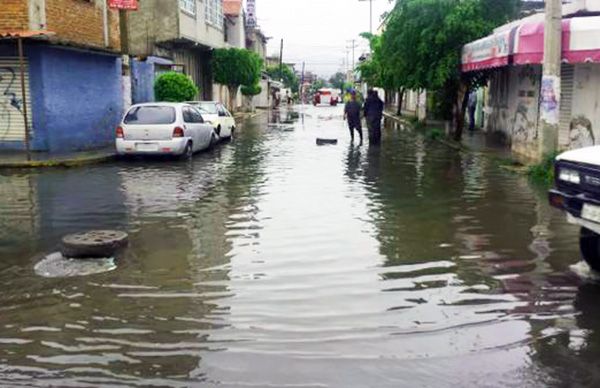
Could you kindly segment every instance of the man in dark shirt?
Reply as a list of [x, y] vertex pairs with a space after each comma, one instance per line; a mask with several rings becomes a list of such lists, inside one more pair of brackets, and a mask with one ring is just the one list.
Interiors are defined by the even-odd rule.
[[354, 141], [354, 130], [356, 130], [360, 137], [360, 142], [362, 145], [363, 139], [361, 120], [361, 105], [357, 101], [356, 93], [352, 91], [351, 96], [351, 101], [345, 104], [344, 116], [344, 120], [347, 120], [349, 129], [350, 130], [351, 140]]
[[367, 123], [369, 135], [369, 142], [375, 144], [380, 143], [381, 137], [381, 122], [383, 117], [384, 103], [379, 97], [377, 91], [371, 89], [368, 92], [368, 96], [364, 105], [364, 112]]

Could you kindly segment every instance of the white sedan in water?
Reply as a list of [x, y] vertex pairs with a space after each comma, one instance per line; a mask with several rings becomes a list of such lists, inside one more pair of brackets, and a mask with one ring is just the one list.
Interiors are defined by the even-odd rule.
[[133, 105], [126, 113], [120, 125], [116, 130], [116, 149], [118, 155], [172, 155], [189, 157], [195, 152], [209, 148], [218, 138], [211, 123], [205, 122], [202, 114], [198, 108], [189, 104], [181, 103], [164, 103], [149, 103]]
[[215, 129], [215, 132], [222, 138], [228, 139], [232, 137], [236, 127], [235, 120], [233, 116], [225, 107], [222, 103], [214, 101], [193, 101], [188, 103], [198, 107], [206, 121], [211, 123]]

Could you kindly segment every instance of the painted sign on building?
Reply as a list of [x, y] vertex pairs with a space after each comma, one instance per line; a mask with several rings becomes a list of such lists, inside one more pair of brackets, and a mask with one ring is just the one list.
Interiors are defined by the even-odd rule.
[[500, 33], [489, 36], [466, 45], [463, 47], [462, 58], [462, 68], [464, 72], [507, 65], [510, 52], [510, 41], [511, 31], [505, 31]]
[[109, 8], [127, 10], [137, 10], [138, 8], [138, 0], [108, 0], [108, 2]]
[[256, 4], [255, 0], [247, 0], [246, 19], [246, 23], [247, 27], [251, 28], [255, 28], [257, 26], [256, 9]]

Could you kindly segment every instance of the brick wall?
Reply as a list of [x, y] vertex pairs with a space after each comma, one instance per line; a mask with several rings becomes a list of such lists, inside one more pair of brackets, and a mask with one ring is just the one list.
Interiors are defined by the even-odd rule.
[[[102, 2], [107, 0], [46, 0], [46, 11], [47, 29], [56, 33], [56, 38], [62, 42], [98, 48], [104, 48], [103, 27], [103, 11]], [[109, 10], [109, 33], [110, 49], [114, 51], [120, 51], [121, 47], [120, 42], [119, 15], [117, 10]]]
[[0, 0], [0, 31], [9, 31], [26, 30], [29, 28], [28, 23], [28, 11], [27, 0]]

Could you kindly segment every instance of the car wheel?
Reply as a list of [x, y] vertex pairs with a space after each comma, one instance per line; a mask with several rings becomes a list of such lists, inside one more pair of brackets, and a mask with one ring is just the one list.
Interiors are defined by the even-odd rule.
[[584, 259], [591, 268], [596, 271], [600, 271], [600, 235], [586, 228], [581, 228], [580, 235], [580, 247], [581, 253]]
[[188, 142], [182, 156], [183, 159], [190, 159], [193, 155], [193, 146], [191, 142]]
[[219, 125], [216, 129], [216, 131], [215, 129], [217, 135], [220, 136], [221, 134], [221, 126]]
[[230, 137], [230, 139], [233, 139], [234, 138], [235, 128], [233, 125], [231, 128]]

